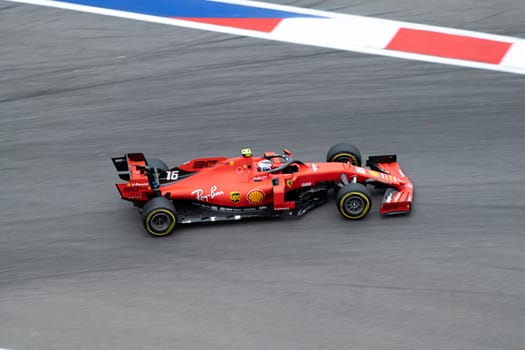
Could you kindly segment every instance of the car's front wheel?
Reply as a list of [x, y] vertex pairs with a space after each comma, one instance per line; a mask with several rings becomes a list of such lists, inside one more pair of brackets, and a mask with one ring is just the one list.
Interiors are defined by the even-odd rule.
[[367, 215], [371, 208], [372, 204], [371, 194], [369, 190], [365, 185], [358, 183], [349, 183], [338, 191], [336, 197], [338, 210], [343, 217], [349, 220], [358, 220], [363, 218]]

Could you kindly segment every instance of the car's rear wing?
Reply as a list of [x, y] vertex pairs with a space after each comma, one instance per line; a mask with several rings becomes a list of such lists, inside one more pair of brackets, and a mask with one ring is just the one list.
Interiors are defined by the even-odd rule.
[[147, 175], [146, 171], [147, 163], [146, 159], [143, 153], [129, 153], [124, 156], [120, 157], [113, 157], [112, 161], [118, 173], [119, 177], [123, 180], [127, 181], [136, 180], [143, 180]]
[[380, 156], [370, 156], [366, 164], [372, 170], [385, 174], [394, 185], [386, 190], [381, 204], [380, 213], [385, 215], [404, 214], [411, 211], [413, 198], [413, 186], [410, 180], [402, 170], [397, 161], [397, 155], [382, 155]]
[[123, 157], [113, 157], [111, 158], [114, 165], [118, 173], [119, 178], [125, 181], [130, 181], [130, 174], [128, 166], [127, 157], [125, 156], [121, 156]]
[[115, 184], [123, 200], [124, 199], [134, 201], [136, 202], [145, 201], [158, 189], [158, 183], [149, 170], [144, 154], [140, 153], [129, 153], [121, 157], [113, 157], [112, 161], [118, 173], [119, 177], [128, 183]]

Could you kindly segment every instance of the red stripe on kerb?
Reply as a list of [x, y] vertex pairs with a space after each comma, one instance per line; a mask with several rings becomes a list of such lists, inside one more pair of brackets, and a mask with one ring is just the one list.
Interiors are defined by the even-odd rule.
[[400, 28], [394, 37], [386, 47], [386, 49], [420, 54], [487, 63], [494, 64], [499, 64], [511, 46], [511, 43], [443, 33], [405, 28]]
[[233, 28], [252, 30], [262, 32], [272, 32], [282, 19], [278, 18], [189, 18], [185, 17], [183, 18], [175, 17], [175, 19], [185, 20], [195, 22], [210, 24], [228, 27], [235, 27]]

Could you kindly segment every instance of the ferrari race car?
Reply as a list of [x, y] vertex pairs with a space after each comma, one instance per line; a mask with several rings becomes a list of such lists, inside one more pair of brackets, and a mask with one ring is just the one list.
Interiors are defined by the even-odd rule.
[[307, 163], [291, 159], [292, 153], [285, 149], [283, 153], [267, 152], [260, 156], [254, 156], [249, 148], [242, 149], [240, 155], [231, 158], [223, 157], [197, 158], [173, 167], [158, 159], [146, 159], [143, 153], [129, 153], [124, 156], [111, 158], [121, 179], [127, 182], [115, 184], [122, 199], [133, 202], [141, 211], [143, 225], [148, 233], [154, 236], [164, 236], [172, 233], [178, 224], [219, 221], [258, 217], [300, 216], [326, 202], [330, 190], [336, 191], [336, 206], [343, 218], [358, 221], [367, 215], [372, 205], [372, 196], [367, 184], [385, 191], [380, 209], [381, 214], [403, 214], [411, 211], [414, 186], [398, 165], [396, 155], [370, 156], [366, 163], [367, 168], [363, 167], [361, 153], [356, 146], [346, 143], [340, 143], [331, 147], [327, 153], [326, 162]]

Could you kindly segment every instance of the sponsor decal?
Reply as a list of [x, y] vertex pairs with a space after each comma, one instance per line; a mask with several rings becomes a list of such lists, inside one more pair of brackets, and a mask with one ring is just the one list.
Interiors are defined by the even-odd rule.
[[371, 176], [375, 177], [379, 177], [379, 173], [377, 171], [371, 170], [369, 172]]
[[196, 199], [199, 201], [204, 201], [208, 202], [211, 199], [224, 195], [224, 193], [222, 190], [218, 190], [216, 185], [215, 187], [215, 185], [211, 187], [209, 192], [207, 193], [202, 189], [197, 189], [192, 191], [190, 195], [195, 195]]
[[126, 199], [142, 199], [142, 196], [141, 195], [129, 194], [127, 196], [126, 194]]
[[131, 183], [130, 186], [133, 187], [149, 187], [149, 183]]
[[265, 197], [265, 193], [262, 190], [258, 189], [253, 189], [249, 191], [246, 197], [248, 201], [252, 204], [257, 204], [262, 202]]
[[230, 199], [233, 203], [237, 203], [240, 202], [241, 197], [241, 193], [239, 192], [230, 192]]
[[360, 174], [366, 175], [366, 171], [365, 169], [360, 167], [356, 167], [356, 172]]
[[253, 181], [259, 182], [269, 177], [267, 176], [269, 175], [264, 175], [260, 176], [257, 176], [253, 177]]
[[291, 208], [285, 207], [276, 207], [273, 209], [277, 211], [282, 210], [288, 210]]
[[399, 173], [401, 177], [406, 177], [406, 176], [400, 168], [398, 171], [398, 173]]
[[255, 213], [259, 211], [267, 210], [269, 206], [260, 206], [252, 208], [253, 207], [247, 208], [230, 207], [212, 206], [211, 205], [204, 203], [193, 203], [191, 204], [195, 207], [230, 213], [247, 213], [251, 214]]
[[212, 160], [195, 160], [193, 164], [193, 168], [195, 169], [210, 168], [215, 166], [218, 161], [214, 159], [210, 159]]
[[301, 184], [301, 187], [308, 187], [312, 186], [312, 183], [310, 182], [305, 182]]
[[314, 163], [311, 165], [313, 172], [317, 172], [319, 169], [318, 165]]
[[287, 181], [286, 179], [286, 183], [287, 187], [291, 188], [293, 184], [293, 180], [289, 179]]
[[127, 187], [123, 189], [123, 191], [122, 195], [126, 197], [124, 198], [131, 199], [142, 199], [142, 193], [140, 189], [131, 187]]
[[126, 188], [122, 189], [129, 194], [139, 194], [141, 193], [140, 190], [136, 189], [137, 188], [126, 187]]

